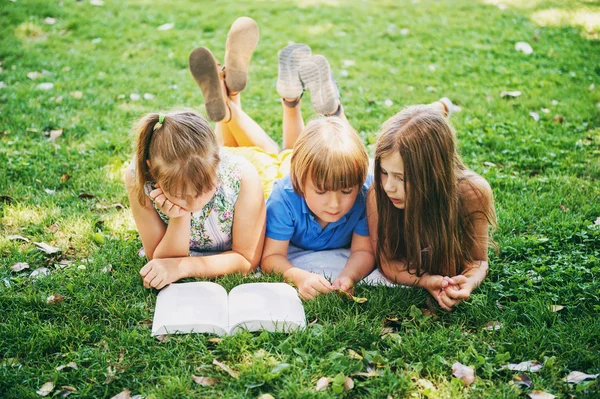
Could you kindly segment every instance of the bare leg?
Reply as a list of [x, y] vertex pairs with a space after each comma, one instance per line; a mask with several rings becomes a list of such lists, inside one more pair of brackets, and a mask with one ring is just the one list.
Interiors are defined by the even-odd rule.
[[233, 100], [228, 103], [231, 114], [231, 117], [225, 124], [239, 146], [257, 146], [269, 153], [278, 153], [279, 149], [277, 145], [258, 124], [239, 107]]
[[[230, 147], [236, 147], [240, 146], [236, 140], [229, 127], [225, 121], [230, 120], [231, 116], [229, 109], [226, 117], [223, 121], [217, 122], [216, 127], [216, 131], [217, 137], [221, 138], [222, 145]], [[236, 93], [236, 94], [228, 96], [228, 100], [226, 99], [227, 106], [231, 102], [235, 103], [241, 110], [241, 97], [240, 93]], [[226, 89], [224, 88], [224, 89], [226, 93]]]
[[[301, 111], [300, 100], [292, 100], [282, 99], [283, 117], [283, 149], [291, 149], [304, 129], [304, 123]], [[289, 104], [298, 101], [297, 106], [291, 107], [285, 104], [286, 100]]]

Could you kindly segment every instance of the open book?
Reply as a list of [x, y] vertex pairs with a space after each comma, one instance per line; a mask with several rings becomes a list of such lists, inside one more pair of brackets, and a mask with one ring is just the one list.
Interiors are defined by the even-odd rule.
[[158, 293], [152, 329], [152, 335], [187, 333], [214, 333], [218, 335], [233, 334], [242, 328], [251, 331], [261, 330], [289, 332], [306, 326], [304, 309], [295, 289], [284, 283], [250, 283], [240, 285], [232, 289], [228, 295], [224, 287], [212, 282], [192, 282], [188, 283], [173, 283]]

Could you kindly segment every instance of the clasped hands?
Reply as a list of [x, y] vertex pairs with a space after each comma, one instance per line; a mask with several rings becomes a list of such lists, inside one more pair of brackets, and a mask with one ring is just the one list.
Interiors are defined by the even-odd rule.
[[463, 275], [457, 275], [453, 277], [433, 275], [422, 277], [428, 279], [421, 284], [437, 301], [441, 308], [447, 311], [451, 311], [460, 302], [469, 298], [474, 288], [472, 283], [469, 278]]

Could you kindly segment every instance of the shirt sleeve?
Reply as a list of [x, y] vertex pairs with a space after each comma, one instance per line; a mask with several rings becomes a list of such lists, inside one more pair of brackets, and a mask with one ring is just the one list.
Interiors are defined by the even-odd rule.
[[267, 219], [266, 226], [266, 236], [276, 240], [290, 240], [292, 237], [294, 232], [295, 226], [294, 214], [285, 192], [280, 185], [276, 183], [272, 192], [266, 204]]
[[359, 235], [364, 236], [369, 236], [369, 231], [366, 210], [366, 199], [369, 187], [372, 183], [372, 175], [369, 175], [361, 191], [359, 200], [360, 206], [360, 214], [359, 219], [355, 227], [353, 232]]

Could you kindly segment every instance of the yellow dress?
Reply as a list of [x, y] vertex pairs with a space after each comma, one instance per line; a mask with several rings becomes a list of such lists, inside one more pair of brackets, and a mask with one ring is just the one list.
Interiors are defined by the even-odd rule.
[[265, 200], [269, 197], [275, 180], [283, 177], [289, 173], [292, 152], [292, 149], [287, 149], [277, 154], [269, 153], [258, 147], [223, 147], [228, 151], [234, 154], [241, 155], [253, 164], [257, 170], [262, 184]]

